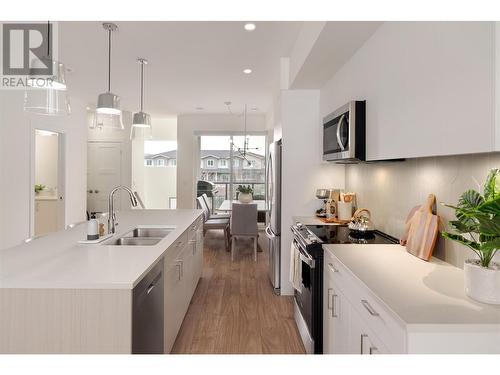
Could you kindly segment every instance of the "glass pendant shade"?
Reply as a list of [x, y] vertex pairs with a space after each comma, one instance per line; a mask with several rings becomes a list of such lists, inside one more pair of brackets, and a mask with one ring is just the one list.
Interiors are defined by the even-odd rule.
[[[66, 87], [66, 70], [63, 63], [46, 58], [46, 65], [51, 64], [53, 75], [51, 76], [30, 75], [25, 93], [24, 104], [24, 112], [46, 115], [69, 115], [71, 112], [69, 97]], [[39, 59], [34, 59], [32, 63], [32, 69], [37, 67], [42, 64]]]
[[125, 128], [122, 119], [121, 111], [117, 114], [112, 114], [100, 112], [96, 110], [94, 124], [94, 128], [102, 129], [107, 128], [117, 130], [124, 130]]
[[141, 128], [150, 128], [151, 126], [151, 118], [149, 114], [141, 111], [141, 112], [134, 113], [133, 118], [133, 122], [132, 126], [134, 127]]

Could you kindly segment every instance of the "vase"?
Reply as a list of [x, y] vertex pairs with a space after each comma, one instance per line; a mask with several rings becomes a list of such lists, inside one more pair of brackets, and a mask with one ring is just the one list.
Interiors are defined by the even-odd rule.
[[253, 199], [252, 194], [248, 193], [239, 193], [238, 198], [239, 202], [244, 203], [248, 203], [252, 202]]
[[482, 267], [478, 260], [466, 260], [464, 263], [464, 270], [465, 292], [471, 298], [477, 301], [489, 304], [500, 304], [500, 263], [491, 262], [489, 268]]

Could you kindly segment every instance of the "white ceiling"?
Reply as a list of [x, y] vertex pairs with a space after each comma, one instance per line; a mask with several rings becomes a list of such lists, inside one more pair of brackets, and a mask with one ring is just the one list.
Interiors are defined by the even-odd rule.
[[[258, 113], [265, 113], [271, 107], [273, 87], [277, 87], [280, 57], [288, 56], [303, 22], [256, 22], [257, 28], [252, 32], [244, 31], [243, 22], [116, 22], [120, 29], [113, 36], [111, 91], [121, 97], [122, 108], [134, 111], [138, 109], [139, 93], [139, 82], [137, 57], [143, 57], [149, 60], [146, 70], [146, 84], [145, 111], [157, 116], [164, 116], [187, 113], [223, 113], [227, 111], [224, 101], [231, 101], [233, 112], [241, 112], [245, 103], [250, 107], [258, 107]], [[59, 27], [59, 59], [73, 70], [67, 77], [70, 93], [90, 105], [95, 103], [98, 94], [107, 90], [107, 37], [100, 22], [60, 22]], [[241, 72], [247, 67], [253, 70], [252, 74], [246, 75]], [[196, 110], [196, 107], [204, 107], [203, 111]]]

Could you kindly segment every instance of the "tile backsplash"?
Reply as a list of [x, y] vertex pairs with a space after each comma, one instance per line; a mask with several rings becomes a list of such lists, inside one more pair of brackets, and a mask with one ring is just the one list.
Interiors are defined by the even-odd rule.
[[[399, 238], [404, 231], [406, 218], [412, 207], [423, 204], [429, 193], [435, 193], [437, 200], [437, 212], [445, 225], [454, 218], [454, 211], [438, 203], [442, 202], [455, 204], [463, 191], [472, 188], [482, 190], [482, 185], [488, 173], [491, 168], [500, 167], [500, 153], [485, 154], [467, 155], [410, 159], [400, 162], [382, 162], [350, 165], [346, 166], [346, 174], [345, 185], [346, 191], [353, 191], [357, 193], [358, 207], [368, 208], [372, 214], [372, 218], [377, 229]], [[439, 236], [438, 243], [433, 255], [458, 267], [463, 267], [463, 261], [473, 255], [471, 251], [463, 246], [444, 239]], [[496, 260], [500, 259], [497, 254]]]

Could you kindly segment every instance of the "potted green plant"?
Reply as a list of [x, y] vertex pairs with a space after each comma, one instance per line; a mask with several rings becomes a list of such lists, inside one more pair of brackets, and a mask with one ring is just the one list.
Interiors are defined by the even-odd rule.
[[40, 184], [36, 184], [34, 188], [35, 192], [35, 194], [38, 194], [45, 189], [45, 185]]
[[471, 189], [464, 192], [460, 197], [457, 205], [444, 205], [455, 210], [456, 220], [448, 222], [452, 231], [442, 233], [443, 237], [457, 242], [468, 247], [476, 254], [477, 258], [465, 260], [464, 267], [465, 291], [468, 296], [481, 302], [496, 304], [500, 304], [500, 264], [492, 260], [500, 246], [500, 169], [491, 169], [483, 188], [483, 193]]
[[238, 196], [238, 200], [242, 203], [248, 203], [252, 202], [253, 198], [252, 193], [253, 195], [253, 190], [251, 186], [249, 185], [245, 186], [243, 185], [239, 185], [236, 190], [239, 192]]

